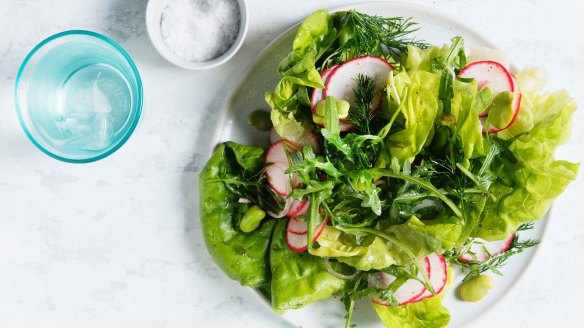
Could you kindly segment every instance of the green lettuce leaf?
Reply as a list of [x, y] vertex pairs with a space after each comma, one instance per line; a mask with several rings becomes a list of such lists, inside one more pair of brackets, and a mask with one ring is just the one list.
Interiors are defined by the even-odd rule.
[[[563, 175], [569, 173], [576, 176], [579, 165], [563, 161], [556, 161], [545, 175], [538, 174], [524, 168], [507, 174], [509, 186], [499, 181], [495, 182], [489, 191], [496, 197], [496, 201], [489, 199], [481, 218], [481, 223], [473, 233], [473, 237], [478, 237], [488, 240], [501, 240], [507, 238], [522, 223], [541, 219], [548, 210], [552, 203], [565, 189], [573, 179], [567, 178]], [[507, 166], [502, 170], [515, 170], [511, 167]]]
[[[407, 247], [416, 257], [418, 260], [423, 258], [434, 252], [441, 253], [454, 247], [460, 237], [462, 229], [461, 219], [455, 217], [443, 216], [437, 218], [433, 220], [426, 220], [422, 221], [414, 216], [405, 223], [391, 226], [387, 230], [400, 240], [403, 246]], [[392, 246], [391, 249], [393, 257], [397, 264], [404, 265], [412, 262], [412, 259], [398, 247]]]
[[396, 158], [402, 163], [407, 160], [411, 162], [420, 151], [426, 142], [433, 128], [434, 121], [438, 113], [438, 101], [437, 97], [439, 84], [439, 76], [432, 73], [421, 71], [416, 71], [410, 78], [409, 85], [402, 87], [398, 87], [398, 89], [408, 88], [407, 96], [402, 100], [401, 110], [404, 120], [404, 129], [390, 135], [386, 144], [392, 156]]
[[488, 240], [497, 240], [505, 238], [513, 232], [521, 223], [540, 219], [549, 209], [554, 199], [559, 196], [577, 175], [579, 164], [554, 159], [553, 155], [556, 148], [568, 139], [571, 131], [571, 117], [576, 107], [575, 101], [564, 91], [539, 94], [535, 94], [531, 92], [540, 92], [542, 81], [528, 81], [542, 76], [533, 70], [517, 76], [524, 87], [520, 115], [525, 108], [529, 114], [513, 125], [520, 124], [513, 130], [501, 136], [505, 138], [511, 138], [509, 149], [513, 155], [512, 159], [500, 158], [491, 169], [497, 173], [497, 179], [489, 190], [497, 200], [489, 198], [479, 226], [472, 235]]
[[[420, 220], [414, 216], [402, 224], [393, 225], [383, 231], [396, 238], [400, 241], [400, 245], [395, 245], [380, 237], [371, 235], [366, 237], [358, 243], [353, 234], [345, 233], [333, 227], [327, 226], [318, 240], [319, 247], [309, 251], [312, 255], [335, 258], [340, 262], [350, 265], [360, 270], [367, 271], [374, 269], [381, 270], [393, 264], [402, 265], [412, 263], [413, 259], [410, 254], [419, 260], [434, 252], [442, 253], [453, 248], [457, 243], [461, 235], [463, 227], [461, 219], [454, 217], [442, 216], [433, 220]], [[402, 247], [408, 248], [409, 253], [404, 251]]]
[[222, 182], [210, 181], [216, 179], [227, 179], [232, 178], [240, 174], [242, 170], [256, 172], [263, 164], [263, 155], [264, 151], [262, 148], [239, 145], [231, 142], [220, 144], [199, 175], [199, 184], [201, 220], [203, 235], [208, 250], [216, 263], [230, 278], [238, 281], [243, 285], [254, 287], [266, 285], [269, 281], [268, 268], [266, 264], [267, 251], [275, 220], [265, 220], [258, 229], [250, 233], [242, 233], [235, 225], [247, 210], [250, 205], [238, 203], [238, 197]]
[[378, 315], [386, 327], [415, 328], [435, 328], [446, 327], [450, 321], [450, 315], [447, 309], [441, 303], [441, 297], [431, 297], [418, 302], [412, 303], [397, 307], [391, 307], [379, 305], [374, 303], [373, 305]]
[[454, 87], [454, 95], [451, 105], [451, 114], [456, 118], [450, 126], [454, 138], [459, 138], [463, 154], [462, 163], [464, 167], [469, 168], [469, 159], [480, 157], [485, 155], [484, 140], [482, 134], [482, 130], [478, 115], [481, 112], [485, 102], [490, 102], [492, 99], [487, 92], [477, 92], [476, 82], [467, 83], [455, 80], [453, 85]]
[[532, 129], [534, 125], [533, 105], [536, 104], [544, 86], [546, 77], [543, 71], [537, 68], [532, 68], [517, 73], [516, 76], [522, 95], [520, 110], [513, 124], [507, 129], [498, 133], [498, 137], [508, 140], [520, 135]]
[[432, 71], [432, 65], [435, 59], [446, 56], [448, 53], [450, 48], [449, 46], [439, 47], [431, 46], [424, 49], [419, 48], [408, 44], [408, 50], [407, 57], [405, 65], [407, 72], [413, 72], [419, 70], [430, 72]]
[[332, 26], [331, 17], [327, 10], [320, 10], [308, 17], [298, 28], [293, 44], [293, 51], [278, 64], [278, 72], [283, 76], [273, 92], [266, 92], [265, 101], [272, 109], [272, 120], [275, 130], [282, 136], [294, 140], [300, 136], [304, 131], [308, 129], [307, 124], [312, 121], [310, 113], [303, 113], [301, 109], [310, 107], [310, 101], [308, 95], [308, 88], [324, 88], [320, 75], [316, 67], [316, 63], [323, 53], [335, 40], [337, 36], [336, 30]]
[[329, 298], [334, 295], [342, 291], [347, 281], [335, 277], [326, 271], [322, 258], [313, 256], [307, 252], [299, 253], [294, 252], [288, 248], [285, 239], [287, 221], [282, 220], [277, 223], [273, 236], [270, 252], [270, 263], [272, 276], [271, 285], [272, 304], [273, 308], [276, 312], [280, 312], [291, 309], [297, 309], [313, 302]]
[[368, 236], [358, 245], [353, 235], [347, 234], [331, 226], [326, 226], [318, 240], [319, 247], [309, 250], [310, 254], [322, 257], [329, 257], [336, 258], [340, 262], [348, 264], [360, 270], [367, 271], [374, 269], [379, 270], [383, 269], [395, 263], [393, 258], [387, 245], [387, 241], [375, 236]]

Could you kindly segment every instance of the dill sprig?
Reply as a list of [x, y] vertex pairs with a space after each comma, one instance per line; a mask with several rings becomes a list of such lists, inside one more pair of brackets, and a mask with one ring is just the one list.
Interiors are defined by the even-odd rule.
[[527, 222], [518, 227], [509, 248], [504, 252], [491, 256], [485, 261], [480, 261], [476, 259], [469, 261], [464, 261], [460, 260], [461, 256], [467, 253], [470, 248], [472, 241], [466, 243], [461, 247], [453, 250], [445, 254], [449, 261], [456, 264], [462, 268], [468, 270], [467, 274], [462, 281], [465, 282], [474, 277], [478, 276], [484, 272], [490, 271], [498, 275], [502, 275], [500, 270], [507, 262], [510, 257], [520, 253], [527, 249], [535, 246], [539, 244], [539, 240], [528, 239], [524, 241], [520, 241], [518, 232], [528, 230], [533, 228], [533, 222]]
[[374, 115], [372, 106], [375, 95], [375, 83], [371, 77], [359, 74], [356, 80], [357, 84], [357, 88], [353, 90], [355, 94], [356, 107], [350, 109], [347, 118], [361, 134], [371, 134], [370, 128], [372, 119], [373, 119]]
[[338, 63], [343, 62], [349, 59], [365, 55], [389, 56], [397, 63], [401, 56], [407, 52], [407, 46], [412, 45], [421, 48], [426, 48], [428, 44], [407, 36], [419, 29], [417, 23], [413, 22], [410, 18], [396, 17], [387, 18], [374, 15], [368, 15], [351, 10], [344, 13], [341, 19], [341, 26], [346, 26], [352, 33], [352, 37], [343, 44], [325, 60], [325, 67], [329, 62]]

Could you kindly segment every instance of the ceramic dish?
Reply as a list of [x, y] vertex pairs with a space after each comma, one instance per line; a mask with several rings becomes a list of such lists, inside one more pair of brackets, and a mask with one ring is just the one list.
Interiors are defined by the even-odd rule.
[[[213, 144], [230, 140], [245, 144], [260, 146], [268, 146], [268, 134], [249, 127], [246, 121], [248, 114], [258, 108], [266, 108], [263, 95], [266, 90], [272, 90], [280, 78], [276, 70], [277, 64], [290, 50], [296, 30], [296, 25], [276, 38], [257, 58], [237, 85], [223, 110]], [[335, 11], [354, 9], [361, 12], [389, 17], [399, 16], [410, 17], [420, 25], [421, 29], [416, 33], [416, 37], [437, 45], [449, 43], [450, 39], [457, 35], [463, 36], [468, 47], [479, 46], [496, 48], [495, 44], [479, 33], [455, 19], [432, 8], [409, 4], [385, 2], [374, 2], [354, 5], [335, 9]], [[502, 269], [503, 277], [495, 277], [495, 287], [482, 301], [475, 303], [464, 302], [456, 297], [455, 289], [449, 291], [444, 302], [451, 314], [450, 328], [466, 326], [493, 307], [516, 283], [531, 261], [535, 253], [535, 249], [530, 249], [515, 257]], [[311, 304], [299, 310], [288, 311], [282, 316], [296, 327], [343, 327], [345, 311], [338, 297]], [[365, 300], [357, 304], [352, 321], [359, 327], [382, 327], [383, 325], [370, 304]], [[525, 238], [542, 239], [549, 213], [536, 224], [534, 229], [523, 234]], [[452, 286], [458, 286], [463, 276], [456, 271]], [[259, 302], [269, 304], [260, 294]], [[254, 289], [249, 289], [250, 293], [254, 293]]]
[[163, 40], [161, 32], [161, 18], [164, 9], [171, 0], [149, 0], [146, 12], [146, 25], [149, 37], [152, 43], [161, 56], [171, 63], [179, 67], [194, 70], [201, 70], [213, 68], [223, 64], [233, 57], [241, 47], [245, 39], [248, 27], [248, 18], [246, 5], [244, 0], [237, 0], [240, 12], [240, 24], [238, 34], [234, 42], [225, 53], [216, 58], [202, 62], [196, 62], [187, 60], [178, 56], [166, 46]]

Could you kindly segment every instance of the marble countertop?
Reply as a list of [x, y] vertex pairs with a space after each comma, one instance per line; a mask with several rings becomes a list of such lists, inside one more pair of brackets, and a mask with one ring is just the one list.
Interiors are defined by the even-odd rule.
[[[0, 327], [287, 327], [286, 323], [234, 282], [227, 279], [211, 260], [204, 246], [199, 228], [195, 178], [212, 145], [210, 138], [217, 122], [217, 113], [245, 68], [272, 39], [316, 9], [352, 3], [356, 0], [293, 1], [247, 0], [250, 17], [248, 37], [240, 52], [225, 65], [208, 71], [194, 72], [174, 67], [159, 56], [149, 41], [144, 24], [146, 0], [109, 0], [93, 1], [53, 0], [4, 0], [0, 8], [0, 212]], [[28, 140], [19, 125], [12, 98], [14, 80], [20, 63], [31, 48], [47, 36], [66, 29], [88, 29], [102, 33], [119, 42], [134, 57], [144, 82], [145, 101], [142, 119], [132, 138], [117, 153], [97, 163], [72, 165], [53, 160], [36, 149]], [[492, 1], [450, 0], [446, 1], [409, 1], [435, 7], [458, 17], [496, 41], [520, 67], [543, 64], [550, 73], [550, 88], [565, 87], [578, 100], [584, 99], [583, 77], [584, 37], [583, 2], [568, 0], [548, 1], [544, 0]], [[533, 263], [523, 277], [495, 309], [474, 323], [473, 327], [566, 327], [582, 325], [577, 314], [581, 306], [584, 238], [583, 201], [584, 186], [580, 177], [557, 201], [548, 230]], [[575, 113], [573, 139], [558, 152], [558, 157], [581, 162], [584, 158], [583, 110]]]

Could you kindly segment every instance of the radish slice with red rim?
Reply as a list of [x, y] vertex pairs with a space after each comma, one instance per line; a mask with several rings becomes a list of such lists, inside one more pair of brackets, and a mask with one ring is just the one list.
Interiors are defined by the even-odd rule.
[[[422, 295], [427, 290], [420, 281], [413, 279], [409, 279], [396, 290], [395, 295], [399, 306], [406, 304], [412, 303]], [[386, 289], [396, 278], [393, 276], [383, 272], [378, 272], [370, 276], [369, 283], [370, 287]], [[379, 298], [376, 294], [375, 296], [371, 297], [372, 301], [380, 305], [389, 306], [389, 303]], [[424, 258], [424, 263], [427, 271], [429, 271], [429, 263], [427, 258]], [[418, 278], [421, 280], [425, 279], [422, 272], [418, 272]]]
[[[376, 110], [381, 103], [381, 92], [386, 86], [389, 75], [394, 67], [384, 59], [380, 57], [372, 56], [362, 56], [350, 60], [338, 66], [331, 71], [326, 82], [322, 97], [324, 99], [329, 96], [334, 96], [336, 99], [348, 101], [352, 108], [356, 106], [355, 102], [355, 91], [358, 85], [357, 80], [358, 76], [361, 75], [372, 78], [375, 85], [376, 93], [372, 110]], [[340, 119], [339, 125], [340, 131], [351, 131], [354, 127], [347, 119]]]
[[[318, 102], [322, 100], [324, 98], [323, 95], [323, 89], [318, 89], [316, 87], [313, 91], [311, 98], [311, 108], [313, 112]], [[337, 64], [326, 69], [321, 73], [321, 77], [322, 83], [326, 85], [326, 83], [331, 72], [339, 66]]]
[[277, 164], [273, 164], [266, 168], [264, 172], [266, 174], [269, 186], [279, 195], [285, 197], [291, 192], [292, 188], [289, 174], [284, 173], [286, 169], [281, 166]]
[[[489, 242], [479, 238], [476, 238], [473, 243], [469, 250], [471, 252], [475, 254], [476, 260], [483, 262], [487, 260], [492, 256], [499, 254], [508, 250], [515, 236], [513, 233], [512, 235], [507, 238], [503, 240], [497, 241], [493, 241]], [[464, 254], [460, 259], [461, 261], [468, 262], [475, 260], [471, 254]]]
[[[466, 78], [474, 78], [477, 84], [478, 90], [488, 87], [492, 90], [494, 96], [502, 92], [507, 91], [514, 92], [514, 85], [512, 76], [504, 66], [497, 62], [493, 61], [479, 61], [471, 63], [466, 66], [459, 72], [459, 76]], [[488, 111], [479, 113], [479, 117], [488, 117]]]
[[[286, 242], [288, 246], [292, 251], [297, 252], [303, 252], [307, 250], [308, 241], [307, 233], [301, 234], [296, 233], [291, 231], [291, 229], [297, 229], [297, 221], [304, 222], [292, 217], [288, 222], [286, 233]], [[316, 242], [324, 230], [328, 222], [329, 219], [328, 216], [316, 227], [312, 242]], [[293, 223], [293, 219], [296, 220]], [[308, 230], [306, 227], [306, 231]]]
[[320, 142], [317, 136], [313, 132], [309, 131], [303, 134], [298, 138], [296, 140], [292, 140], [293, 144], [294, 143], [301, 149], [305, 146], [310, 146], [313, 150], [316, 153], [320, 153], [321, 149]]
[[298, 146], [286, 140], [280, 140], [275, 143], [271, 145], [268, 149], [266, 153], [265, 162], [266, 164], [271, 163], [276, 164], [282, 167], [287, 169], [290, 165], [287, 154], [286, 155], [286, 150], [292, 153], [298, 152], [299, 148]]
[[297, 175], [290, 176], [290, 174], [286, 174], [285, 172], [290, 166], [289, 160], [285, 150], [287, 150], [292, 153], [298, 151], [298, 147], [292, 143], [285, 140], [280, 140], [269, 147], [265, 159], [266, 164], [273, 164], [266, 168], [265, 173], [268, 178], [268, 182], [271, 188], [277, 193], [282, 196], [288, 196], [292, 189], [292, 186], [296, 187], [300, 185], [300, 182]]
[[288, 215], [291, 204], [291, 202], [292, 198], [287, 198], [284, 203], [284, 207], [283, 208], [280, 212], [276, 213], [269, 211], [266, 212], [267, 214], [274, 218], [280, 218], [284, 217]]
[[428, 289], [424, 293], [411, 302], [417, 302], [422, 300], [439, 294], [444, 288], [446, 284], [447, 280], [447, 267], [446, 262], [444, 258], [441, 254], [433, 253], [426, 257], [427, 261], [428, 261], [427, 272], [430, 284], [436, 294], [432, 294]]
[[355, 94], [354, 90], [357, 89], [357, 77], [361, 75], [372, 78], [378, 93], [386, 87], [387, 81], [390, 73], [394, 67], [384, 59], [380, 57], [372, 56], [361, 56], [348, 61], [335, 68], [330, 74], [326, 82], [323, 94], [323, 98], [330, 96], [348, 101], [351, 106], [355, 107]]
[[[516, 78], [501, 64], [495, 61], [484, 60], [471, 63], [466, 66], [459, 72], [459, 76], [466, 78], [473, 78], [476, 80], [478, 89], [489, 87], [492, 91], [494, 96], [502, 92], [508, 91], [514, 93], [513, 108], [513, 114], [509, 122], [502, 127], [489, 126], [488, 133], [496, 133], [506, 129], [512, 125], [516, 118], [519, 112], [521, 99], [521, 93]], [[486, 126], [486, 119], [489, 113], [487, 110], [479, 114], [482, 123]], [[486, 129], [483, 128], [483, 133], [487, 133]]]
[[514, 88], [511, 74], [508, 71], [504, 66], [497, 62], [493, 61], [479, 61], [471, 63], [466, 66], [459, 72], [459, 76], [466, 78], [474, 78], [476, 81], [478, 90], [488, 86], [492, 90], [494, 95], [506, 91], [514, 92]]
[[[519, 87], [516, 77], [513, 75], [511, 75], [513, 81], [514, 87], [514, 97], [512, 105], [513, 107], [513, 115], [511, 119], [504, 127], [500, 128], [495, 127], [490, 125], [488, 132], [491, 133], [496, 133], [504, 130], [508, 128], [513, 124], [517, 117], [519, 113], [521, 104], [522, 94]], [[486, 119], [488, 116], [488, 112], [486, 117], [480, 117], [483, 126], [486, 126]], [[486, 129], [484, 127], [482, 133], [486, 133]]]
[[307, 250], [307, 235], [305, 234], [297, 234], [293, 233], [288, 230], [287, 229], [286, 236], [286, 242], [289, 248], [293, 251], [298, 253], [303, 252]]
[[295, 217], [291, 215], [290, 220], [287, 229], [290, 233], [301, 235], [306, 235], [307, 233], [307, 224], [303, 221], [299, 220]]
[[298, 200], [292, 199], [292, 204], [290, 210], [288, 214], [290, 217], [294, 217], [303, 215], [307, 213], [310, 203], [309, 201], [305, 200]]

